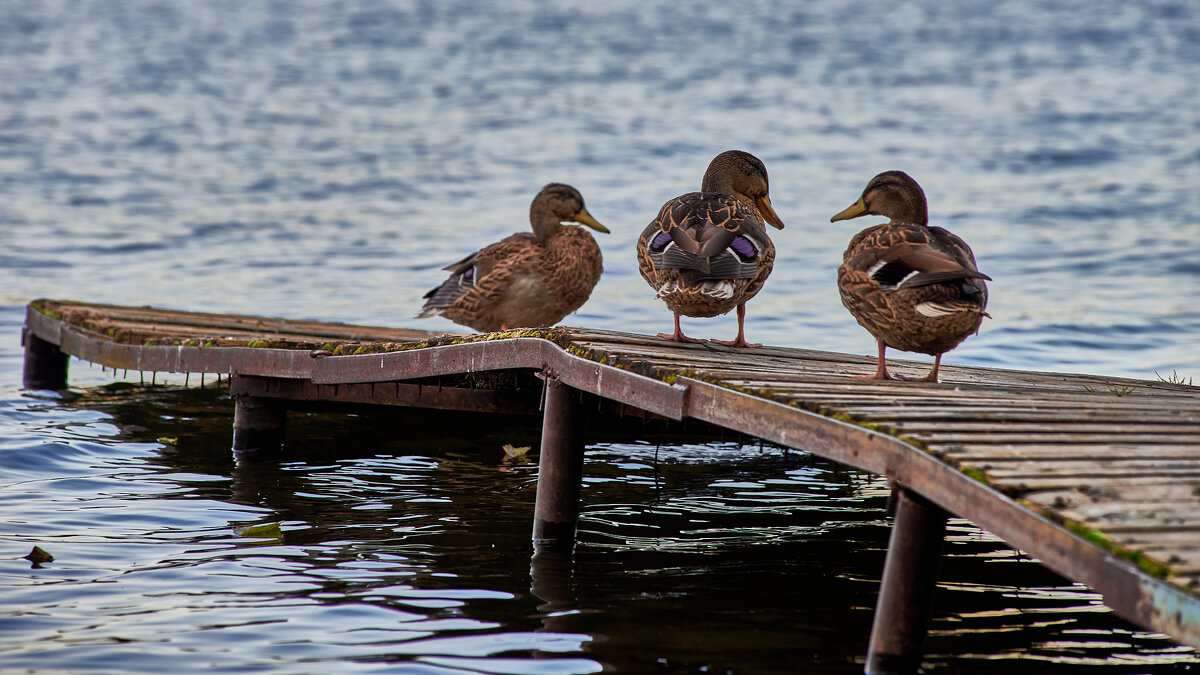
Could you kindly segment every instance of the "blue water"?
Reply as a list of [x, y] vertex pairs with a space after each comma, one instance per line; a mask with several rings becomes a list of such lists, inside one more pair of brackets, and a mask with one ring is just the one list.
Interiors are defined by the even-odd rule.
[[[612, 234], [599, 236], [607, 272], [572, 324], [644, 332], [669, 329], [670, 315], [636, 273], [632, 242], [666, 198], [694, 189], [713, 154], [740, 147], [764, 159], [783, 229], [774, 274], [748, 309], [747, 336], [757, 342], [871, 354], [875, 343], [841, 307], [832, 280], [845, 242], [871, 219], [829, 224], [879, 170], [905, 169], [926, 188], [932, 220], [969, 240], [991, 283], [991, 318], [947, 362], [1139, 377], [1200, 376], [1200, 7], [1191, 2], [807, 2], [683, 3], [613, 0], [584, 7], [538, 2], [0, 2], [0, 332], [0, 659], [0, 668], [83, 671], [398, 672], [857, 672], [887, 536], [882, 483], [817, 459], [735, 438], [703, 445], [595, 438], [588, 458], [582, 538], [569, 588], [547, 600], [530, 591], [528, 536], [535, 466], [503, 464], [500, 444], [536, 441], [528, 428], [419, 433], [405, 419], [313, 416], [289, 421], [289, 457], [279, 465], [236, 467], [228, 454], [230, 405], [218, 388], [142, 386], [139, 380], [73, 362], [71, 396], [20, 391], [22, 307], [36, 296], [451, 330], [450, 322], [411, 318], [446, 263], [526, 225], [529, 200], [548, 181], [572, 183]], [[1192, 666], [1196, 654], [1115, 619], [1088, 590], [1067, 583], [965, 523], [955, 524], [930, 641], [930, 672], [1098, 672], [1172, 672]], [[683, 322], [689, 336], [732, 338], [733, 317]], [[36, 544], [57, 558], [39, 570], [19, 558]], [[282, 539], [243, 538], [245, 526], [278, 524]]]

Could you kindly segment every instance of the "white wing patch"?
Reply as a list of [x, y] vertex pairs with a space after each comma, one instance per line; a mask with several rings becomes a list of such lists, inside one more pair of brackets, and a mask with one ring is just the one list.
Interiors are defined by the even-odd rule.
[[732, 284], [730, 282], [722, 280], [718, 281], [710, 280], [702, 283], [701, 288], [701, 293], [707, 296], [719, 299], [729, 299], [733, 297], [734, 291]]
[[[733, 286], [729, 281], [721, 280], [707, 280], [701, 283], [698, 290], [703, 295], [721, 300], [733, 298], [734, 290]], [[670, 281], [662, 285], [658, 290], [655, 297], [660, 299], [667, 295], [683, 291], [676, 282]], [[697, 289], [685, 289], [694, 292]]]
[[915, 305], [915, 310], [920, 314], [927, 317], [938, 317], [950, 315], [960, 311], [964, 311], [965, 308], [947, 304], [934, 302], [924, 302]]

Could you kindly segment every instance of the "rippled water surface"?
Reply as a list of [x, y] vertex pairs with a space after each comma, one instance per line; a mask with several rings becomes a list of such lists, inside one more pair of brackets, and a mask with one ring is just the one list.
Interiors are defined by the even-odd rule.
[[[399, 415], [293, 416], [283, 462], [236, 466], [229, 453], [231, 403], [213, 383], [151, 387], [75, 362], [68, 396], [21, 392], [19, 334], [25, 302], [40, 296], [449, 330], [450, 322], [413, 319], [423, 292], [441, 280], [441, 266], [526, 225], [529, 199], [548, 181], [572, 183], [612, 234], [600, 236], [606, 275], [571, 324], [644, 332], [667, 330], [671, 316], [635, 272], [632, 243], [666, 198], [695, 189], [709, 158], [726, 148], [748, 149], [766, 162], [782, 230], [775, 272], [748, 310], [747, 335], [758, 342], [872, 354], [873, 341], [840, 306], [832, 279], [847, 239], [871, 219], [829, 224], [879, 170], [905, 169], [925, 186], [933, 220], [967, 238], [991, 284], [990, 322], [946, 359], [951, 362], [1139, 377], [1200, 376], [1200, 79], [1200, 7], [1188, 2], [990, 3], [749, 2], [732, 4], [610, 0], [585, 6], [532, 2], [0, 2], [0, 330], [0, 668], [106, 672], [224, 671], [484, 673], [684, 672], [860, 672], [887, 534], [884, 483], [805, 454], [731, 437], [697, 445], [647, 432], [590, 437], [581, 539], [574, 562], [529, 559], [535, 463], [504, 463], [501, 444], [536, 445], [536, 426], [443, 426]], [[940, 580], [928, 661], [930, 672], [1175, 672], [1194, 668], [1195, 653], [1115, 619], [1087, 589], [1069, 584], [967, 523], [955, 522]], [[730, 339], [737, 324], [728, 317], [684, 322], [689, 334]], [[19, 558], [36, 544], [56, 558], [38, 570]]]

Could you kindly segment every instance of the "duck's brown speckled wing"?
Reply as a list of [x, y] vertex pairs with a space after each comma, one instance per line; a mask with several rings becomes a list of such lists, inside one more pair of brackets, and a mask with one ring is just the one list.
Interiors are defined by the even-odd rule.
[[[773, 266], [775, 250], [756, 211], [749, 205], [729, 195], [697, 192], [682, 195], [667, 201], [639, 238], [637, 246], [639, 270], [645, 280], [658, 292], [666, 286], [677, 287], [675, 304], [682, 302], [685, 306], [681, 313], [692, 316], [710, 316], [724, 312], [750, 299], [761, 289]], [[700, 291], [703, 281], [726, 280], [732, 284], [733, 292], [729, 298], [715, 298]], [[689, 303], [697, 305], [691, 311], [686, 307]]]
[[861, 325], [876, 337], [897, 348], [924, 353], [940, 353], [952, 347], [977, 329], [987, 304], [986, 276], [978, 271], [972, 251], [962, 239], [944, 229], [902, 224], [886, 224], [865, 229], [852, 239], [838, 273], [838, 286], [843, 303]]
[[599, 247], [590, 235], [579, 227], [564, 226], [543, 246], [529, 233], [515, 234], [448, 267], [452, 274], [443, 284], [426, 294], [427, 301], [420, 316], [438, 314], [479, 331], [494, 331], [506, 328], [552, 325], [580, 307], [589, 297], [602, 273], [602, 259]]
[[427, 301], [418, 317], [426, 317], [439, 314], [457, 323], [482, 331], [499, 330], [501, 322], [489, 310], [512, 283], [514, 274], [535, 265], [542, 248], [531, 233], [517, 233], [489, 246], [445, 268], [452, 272], [449, 278], [424, 296]]

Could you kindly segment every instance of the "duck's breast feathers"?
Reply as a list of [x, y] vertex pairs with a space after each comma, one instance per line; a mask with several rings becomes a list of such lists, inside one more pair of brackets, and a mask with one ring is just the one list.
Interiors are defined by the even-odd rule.
[[917, 225], [889, 223], [864, 230], [854, 237], [843, 258], [847, 267], [866, 273], [883, 288], [891, 290], [970, 279], [988, 280], [988, 276], [978, 271], [971, 249], [962, 239], [942, 228], [929, 228]]

